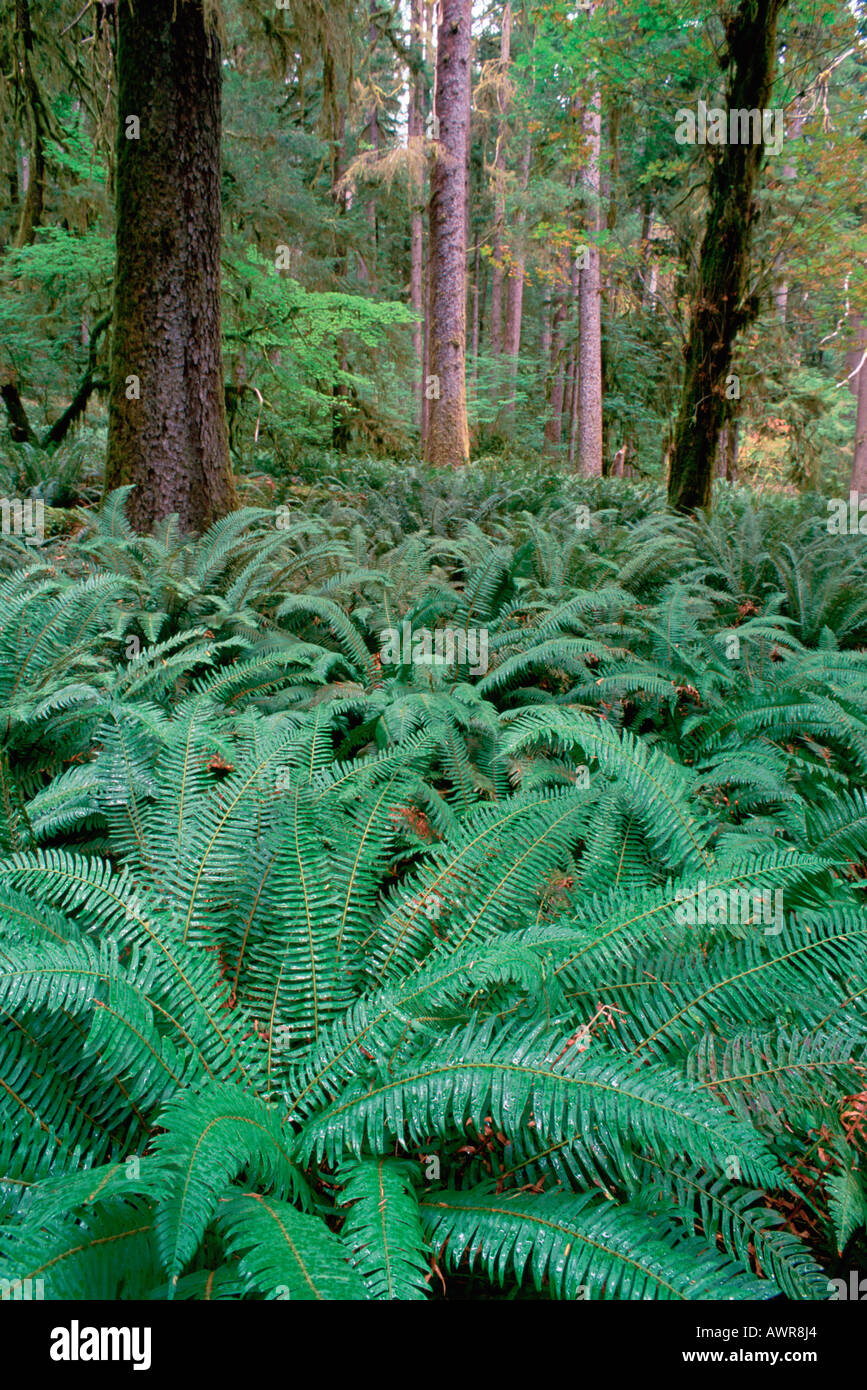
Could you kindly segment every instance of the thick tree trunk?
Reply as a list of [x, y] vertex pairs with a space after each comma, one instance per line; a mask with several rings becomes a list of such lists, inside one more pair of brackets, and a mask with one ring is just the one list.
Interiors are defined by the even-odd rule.
[[725, 464], [725, 476], [728, 481], [733, 483], [737, 482], [737, 471], [739, 440], [739, 422], [737, 417], [733, 416], [728, 423], [726, 439]]
[[[710, 505], [715, 451], [726, 407], [726, 380], [736, 335], [758, 312], [758, 303], [747, 295], [751, 229], [757, 210], [753, 199], [764, 149], [763, 143], [728, 143], [720, 147], [712, 166], [706, 229], [700, 253], [697, 289], [687, 345], [684, 385], [675, 430], [668, 489], [669, 503], [680, 512], [691, 512]], [[777, 61], [776, 24], [786, 0], [742, 0], [727, 22], [723, 65], [730, 70], [725, 105], [728, 110], [764, 110], [770, 101]]]
[[24, 201], [14, 244], [20, 248], [32, 243], [43, 216], [46, 186], [45, 139], [46, 131], [41, 95], [32, 69], [31, 60], [34, 39], [31, 22], [29, 0], [15, 0], [15, 33], [19, 68], [30, 128], [30, 156]]
[[430, 338], [430, 414], [426, 453], [428, 461], [439, 466], [459, 466], [469, 461], [469, 438], [466, 405], [466, 274], [471, 68], [471, 0], [440, 0], [434, 109], [438, 127], [431, 179], [429, 254], [431, 271]]
[[36, 444], [38, 441], [30, 425], [26, 410], [20, 396], [16, 382], [9, 377], [0, 384], [0, 399], [2, 399], [8, 416], [10, 437], [13, 442]]
[[586, 266], [581, 269], [579, 287], [579, 415], [578, 466], [582, 476], [603, 476], [603, 429], [602, 424], [603, 378], [601, 347], [601, 265], [597, 239], [600, 228], [600, 194], [599, 175], [601, 148], [601, 93], [596, 91], [583, 115], [586, 156], [584, 182], [588, 192], [586, 224], [590, 236]]
[[118, 6], [117, 246], [106, 488], [135, 483], [128, 511], [134, 525], [143, 530], [170, 513], [178, 513], [183, 530], [199, 530], [238, 506], [228, 448], [221, 346], [220, 277], [221, 184], [221, 63], [218, 36], [207, 33], [201, 0], [150, 0], [149, 5]]

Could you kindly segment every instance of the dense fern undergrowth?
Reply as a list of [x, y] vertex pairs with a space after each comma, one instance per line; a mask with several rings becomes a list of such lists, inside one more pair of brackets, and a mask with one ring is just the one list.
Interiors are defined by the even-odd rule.
[[[191, 542], [169, 521], [152, 537], [134, 537], [123, 518], [123, 492], [55, 527], [42, 547], [5, 537], [0, 562], [0, 1006], [0, 1279], [42, 1281], [47, 1299], [381, 1299], [484, 1297], [623, 1299], [824, 1299], [865, 1262], [867, 910], [867, 567], [861, 537], [828, 536], [822, 505], [724, 492], [711, 521], [673, 518], [651, 486], [510, 477], [443, 478], [378, 464], [365, 479], [299, 484], [282, 508], [246, 508]], [[384, 633], [484, 633], [486, 662], [445, 664], [406, 652], [385, 659]]]

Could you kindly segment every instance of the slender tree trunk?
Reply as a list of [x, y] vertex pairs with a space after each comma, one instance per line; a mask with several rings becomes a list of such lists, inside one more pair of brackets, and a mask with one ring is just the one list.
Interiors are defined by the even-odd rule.
[[[774, 281], [773, 296], [775, 306], [781, 325], [785, 328], [787, 320], [789, 285], [784, 272]], [[801, 136], [807, 115], [797, 105], [785, 133], [786, 142]], [[791, 161], [787, 161], [783, 164], [780, 177], [782, 181], [793, 182], [797, 175], [796, 165]], [[782, 265], [783, 253], [777, 259], [778, 264]], [[791, 216], [797, 216], [794, 208]]]
[[569, 439], [568, 462], [570, 470], [574, 470], [576, 466], [578, 443], [579, 397], [580, 393], [579, 386], [577, 353], [576, 355], [576, 367], [570, 404], [569, 417]]
[[652, 254], [653, 206], [648, 198], [641, 207], [641, 233], [640, 256], [641, 299], [642, 307], [652, 305], [656, 290], [655, 277], [655, 263]]
[[[429, 243], [424, 247], [423, 274], [424, 311], [421, 419], [421, 453], [426, 459], [430, 427], [430, 415], [431, 405], [428, 385], [431, 372], [431, 350], [430, 339], [431, 317], [431, 270], [430, 247]], [[435, 66], [436, 52], [434, 29], [434, 0], [421, 0], [424, 40], [425, 63], [428, 70]], [[429, 226], [431, 189], [429, 183], [427, 209]], [[432, 165], [429, 151], [428, 171]]]
[[[579, 390], [579, 345], [575, 341], [570, 354], [570, 362], [564, 401], [564, 429], [566, 429], [569, 449], [569, 467], [574, 467], [576, 455]], [[574, 326], [579, 295], [580, 273], [577, 255], [571, 254], [571, 275], [569, 320]]]
[[[717, 150], [711, 172], [707, 223], [699, 260], [698, 281], [687, 346], [684, 384], [674, 435], [668, 490], [669, 504], [685, 513], [710, 505], [716, 441], [726, 412], [725, 383], [737, 334], [758, 313], [758, 299], [747, 294], [751, 232], [757, 212], [754, 196], [764, 150], [763, 143], [727, 143]], [[722, 61], [729, 74], [725, 105], [730, 110], [765, 110], [770, 100], [777, 63], [776, 25], [786, 0], [742, 0], [726, 24], [726, 47]]]
[[422, 71], [422, 0], [411, 0], [410, 23], [410, 50], [414, 65], [410, 72], [410, 95], [408, 115], [408, 135], [411, 141], [418, 142], [411, 166], [414, 172], [410, 180], [411, 220], [411, 254], [410, 297], [411, 307], [419, 317], [412, 329], [413, 352], [416, 369], [415, 391], [417, 403], [417, 418], [420, 426], [423, 377], [423, 221], [424, 177], [418, 159], [424, 132], [424, 96]]
[[601, 344], [601, 302], [602, 288], [600, 255], [597, 240], [600, 227], [600, 195], [599, 174], [601, 150], [601, 93], [596, 91], [583, 115], [583, 125], [585, 137], [585, 185], [588, 189], [586, 224], [590, 236], [586, 266], [581, 269], [579, 287], [579, 430], [578, 459], [579, 471], [584, 476], [603, 476], [603, 425], [602, 421], [603, 379]]
[[472, 338], [471, 351], [473, 384], [476, 384], [478, 373], [478, 361], [480, 342], [480, 245], [477, 232], [475, 239], [473, 265], [472, 298], [473, 305], [472, 318]]
[[[524, 228], [526, 220], [526, 212], [522, 206], [515, 218], [515, 252], [510, 267], [507, 285], [505, 326], [504, 333], [504, 351], [509, 360], [508, 396], [505, 410], [510, 414], [514, 413], [521, 338], [524, 284], [526, 263], [526, 251], [524, 243]], [[525, 141], [520, 170], [520, 185], [522, 196], [527, 192], [531, 159], [531, 145], [529, 137]]]
[[[605, 226], [608, 233], [613, 233], [617, 227], [618, 213], [617, 195], [620, 172], [620, 145], [621, 107], [614, 101], [609, 105], [608, 118], [608, 125], [610, 153], [606, 184], [607, 209]], [[609, 260], [609, 271], [605, 286], [605, 296], [610, 321], [615, 321], [617, 316], [617, 285], [614, 268], [615, 260], [612, 256]]]
[[202, 3], [150, 0], [148, 6], [121, 4], [118, 10], [117, 248], [106, 487], [135, 483], [129, 509], [132, 524], [143, 530], [170, 513], [177, 513], [184, 530], [198, 530], [238, 506], [228, 448], [221, 343], [220, 283], [221, 217], [221, 60], [217, 35], [206, 31]]
[[[369, 255], [358, 254], [358, 282], [375, 289], [377, 272], [377, 205], [375, 196], [371, 195], [368, 200], [366, 214], [369, 231]], [[378, 112], [375, 90], [371, 90], [371, 99], [367, 114], [366, 133], [368, 144], [374, 155], [378, 155], [380, 148], [380, 134]], [[373, 68], [378, 35], [375, 19], [378, 9], [377, 0], [370, 0], [369, 8], [370, 20], [368, 36], [369, 40], [369, 73], [371, 88], [375, 87]]]
[[442, 466], [459, 466], [469, 461], [469, 437], [466, 403], [466, 274], [471, 66], [471, 0], [440, 0], [434, 109], [438, 126], [431, 180], [430, 225], [430, 383], [431, 391], [429, 428], [426, 453], [429, 462]]
[[491, 307], [491, 352], [493, 357], [499, 357], [503, 348], [503, 295], [506, 271], [504, 266], [505, 194], [505, 185], [507, 165], [507, 126], [506, 121], [508, 106], [505, 85], [508, 81], [511, 53], [511, 37], [512, 17], [511, 2], [507, 0], [502, 21], [498, 78], [501, 85], [497, 93], [498, 123], [495, 156], [492, 169], [494, 213]]
[[544, 433], [546, 444], [551, 452], [558, 448], [561, 438], [564, 389], [563, 326], [567, 316], [566, 273], [569, 251], [565, 251], [561, 263], [560, 287], [551, 326], [550, 368], [547, 386], [548, 409]]
[[861, 366], [849, 383], [856, 395], [857, 407], [854, 450], [850, 489], [867, 495], [867, 355], [867, 326], [863, 319], [857, 321], [856, 330], [855, 347], [851, 356], [855, 358], [848, 370]]

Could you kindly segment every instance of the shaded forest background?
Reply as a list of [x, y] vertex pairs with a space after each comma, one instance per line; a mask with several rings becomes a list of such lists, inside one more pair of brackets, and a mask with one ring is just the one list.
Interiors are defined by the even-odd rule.
[[[469, 450], [474, 458], [521, 457], [593, 476], [613, 472], [664, 481], [681, 394], [684, 357], [698, 296], [700, 250], [708, 219], [710, 178], [723, 153], [709, 145], [676, 143], [677, 110], [724, 102], [726, 29], [734, 10], [691, 0], [569, 5], [496, 3], [474, 8], [449, 0], [472, 29], [466, 240], [466, 392]], [[275, 6], [227, 0], [215, 20], [222, 34], [222, 299], [225, 393], [230, 445], [236, 472], [262, 482], [319, 465], [332, 452], [408, 458], [425, 454], [434, 386], [430, 368], [430, 196], [439, 145], [434, 93], [438, 18], [429, 2]], [[838, 491], [865, 482], [865, 450], [856, 448], [857, 392], [867, 429], [867, 374], [857, 370], [864, 346], [864, 54], [860, 6], [799, 0], [781, 10], [771, 106], [784, 114], [782, 151], [765, 155], [755, 194], [745, 295], [750, 312], [734, 343], [714, 464], [718, 475], [765, 486]], [[54, 501], [103, 464], [109, 387], [117, 151], [137, 140], [117, 106], [115, 6], [6, 0], [0, 7], [0, 171], [0, 383], [6, 408], [3, 447], [12, 485], [50, 485]]]

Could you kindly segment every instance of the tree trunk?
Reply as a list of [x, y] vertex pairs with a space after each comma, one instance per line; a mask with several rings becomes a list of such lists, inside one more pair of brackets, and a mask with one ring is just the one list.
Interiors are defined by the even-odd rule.
[[25, 196], [14, 244], [20, 248], [32, 243], [43, 216], [46, 184], [46, 171], [44, 141], [46, 132], [42, 100], [31, 64], [34, 37], [31, 22], [29, 0], [15, 0], [15, 35], [17, 42], [19, 68], [30, 128], [30, 158]]
[[128, 512], [139, 530], [174, 512], [184, 530], [199, 530], [238, 506], [228, 448], [221, 343], [220, 281], [221, 217], [221, 64], [219, 38], [206, 30], [201, 0], [150, 0], [149, 5], [118, 6], [118, 132], [116, 190], [117, 247], [106, 488], [135, 483]]
[[860, 367], [849, 383], [856, 392], [857, 407], [854, 450], [850, 489], [857, 492], [867, 494], [867, 326], [862, 319], [857, 324], [853, 368]]
[[[416, 170], [410, 180], [411, 220], [411, 248], [410, 303], [418, 318], [412, 329], [413, 352], [417, 376], [415, 387], [417, 403], [417, 421], [421, 424], [421, 410], [423, 365], [423, 220], [424, 176]], [[413, 64], [410, 73], [410, 96], [408, 114], [408, 139], [421, 143], [424, 135], [424, 98], [422, 70], [422, 19], [421, 0], [411, 0], [410, 23], [410, 51]]]
[[[544, 433], [547, 448], [552, 452], [558, 448], [561, 438], [564, 390], [563, 327], [567, 315], [566, 266], [561, 263], [561, 275], [560, 288], [552, 320], [550, 355], [550, 369], [546, 391], [548, 407]], [[568, 265], [568, 250], [562, 256]]]
[[478, 361], [480, 342], [480, 245], [477, 232], [475, 237], [473, 267], [472, 294], [473, 309], [472, 314], [472, 330], [471, 351], [473, 384], [476, 384], [478, 373]]
[[[378, 111], [373, 68], [378, 37], [378, 29], [376, 23], [378, 8], [377, 0], [370, 0], [369, 7], [370, 22], [369, 27], [369, 75], [371, 87], [371, 99], [367, 114], [366, 136], [373, 155], [378, 156], [381, 144]], [[358, 280], [362, 284], [375, 290], [377, 271], [377, 204], [375, 195], [371, 194], [368, 200], [366, 211], [366, 218], [368, 223], [370, 252], [368, 257], [358, 253]]]
[[579, 394], [578, 363], [576, 351], [575, 373], [569, 411], [569, 430], [568, 463], [570, 470], [574, 470], [576, 465], [578, 444]]
[[10, 377], [0, 383], [0, 397], [3, 401], [8, 416], [10, 437], [13, 442], [37, 444], [37, 439], [30, 425], [26, 410], [20, 396], [16, 382]]
[[656, 287], [655, 277], [656, 267], [652, 254], [653, 210], [652, 204], [648, 198], [641, 207], [640, 265], [641, 299], [642, 307], [653, 304]]
[[601, 345], [601, 265], [597, 239], [600, 228], [599, 172], [601, 149], [601, 93], [596, 91], [584, 113], [583, 122], [586, 145], [584, 182], [588, 190], [586, 225], [590, 234], [586, 266], [581, 269], [579, 287], [579, 417], [578, 465], [581, 475], [601, 477], [603, 470], [603, 432], [602, 423], [603, 379]]
[[[775, 280], [773, 291], [774, 302], [781, 326], [785, 328], [787, 320], [789, 285], [784, 274]], [[789, 121], [785, 136], [787, 142], [799, 137], [802, 133], [806, 118], [805, 112], [797, 105]], [[786, 161], [783, 165], [780, 177], [782, 181], [792, 182], [798, 177], [794, 162]], [[777, 264], [782, 264], [783, 252], [777, 258]], [[794, 218], [797, 214], [796, 210], [792, 209], [791, 214]]]
[[428, 378], [430, 413], [426, 455], [429, 462], [442, 466], [459, 466], [469, 461], [469, 437], [466, 404], [466, 275], [471, 67], [471, 0], [440, 0], [435, 89], [436, 144], [431, 177], [429, 252], [430, 258], [430, 374]]
[[727, 480], [732, 483], [737, 482], [737, 470], [739, 439], [739, 419], [734, 416], [729, 419], [726, 439], [725, 476]]
[[[431, 404], [427, 385], [431, 370], [430, 320], [431, 312], [431, 278], [430, 242], [424, 249], [422, 276], [424, 306], [423, 313], [422, 385], [420, 446], [422, 457], [427, 458]], [[434, 0], [421, 0], [424, 41], [424, 59], [427, 68], [435, 67], [436, 49], [434, 30]], [[431, 190], [428, 186], [428, 223], [430, 218], [430, 202]], [[428, 159], [428, 171], [432, 160]]]
[[[508, 395], [505, 408], [508, 414], [514, 414], [518, 366], [520, 352], [526, 257], [523, 231], [526, 220], [526, 212], [522, 206], [515, 218], [515, 251], [510, 267], [507, 285], [505, 326], [503, 349], [509, 361]], [[522, 196], [527, 191], [532, 151], [529, 136], [525, 143], [521, 162], [520, 185]]]
[[[491, 309], [491, 352], [493, 357], [499, 357], [503, 348], [503, 294], [505, 279], [504, 253], [505, 197], [507, 127], [506, 122], [508, 103], [503, 84], [497, 94], [498, 122], [495, 156], [492, 170], [494, 213]], [[511, 33], [512, 19], [511, 2], [507, 0], [502, 21], [498, 81], [504, 84], [508, 81], [511, 50]]]
[[[682, 397], [675, 429], [668, 490], [669, 504], [687, 514], [710, 504], [716, 443], [726, 410], [726, 380], [736, 334], [756, 315], [759, 306], [756, 296], [747, 296], [751, 230], [757, 211], [753, 198], [764, 149], [763, 143], [727, 143], [719, 148], [712, 167], [706, 228], [700, 254], [697, 289], [685, 354], [686, 365]], [[730, 110], [765, 110], [770, 100], [777, 61], [776, 22], [786, 0], [742, 0], [726, 25], [726, 45], [722, 62], [730, 73], [724, 106]]]
[[[610, 154], [606, 185], [607, 206], [606, 221], [606, 229], [608, 233], [613, 233], [617, 227], [618, 215], [617, 193], [620, 174], [620, 150], [621, 106], [615, 101], [609, 105], [608, 123]], [[609, 272], [605, 287], [605, 295], [610, 322], [617, 320], [617, 283], [614, 268], [616, 260], [612, 256], [609, 260]]]

